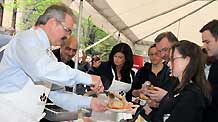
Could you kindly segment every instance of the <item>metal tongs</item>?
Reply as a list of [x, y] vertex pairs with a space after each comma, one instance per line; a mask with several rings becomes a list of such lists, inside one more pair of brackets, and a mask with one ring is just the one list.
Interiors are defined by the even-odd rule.
[[107, 90], [104, 90], [103, 94], [104, 92], [109, 98], [114, 99], [115, 97], [121, 100], [123, 100], [123, 97], [120, 95]]
[[116, 98], [115, 97], [113, 93], [109, 91], [105, 90], [102, 92], [106, 94], [106, 95], [112, 99]]

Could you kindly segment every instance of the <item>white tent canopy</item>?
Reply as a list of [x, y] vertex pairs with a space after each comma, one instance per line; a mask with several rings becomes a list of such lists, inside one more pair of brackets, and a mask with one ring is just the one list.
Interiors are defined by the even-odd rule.
[[[180, 40], [184, 39], [192, 41], [198, 44], [198, 45], [202, 45], [201, 39], [201, 35], [199, 31], [203, 25], [205, 25], [207, 22], [218, 18], [218, 13], [216, 12], [218, 8], [218, 1], [214, 0], [86, 0], [84, 4], [84, 9], [83, 14], [86, 16], [91, 16], [96, 25], [100, 27], [104, 28], [104, 30], [117, 38], [118, 32], [122, 33], [120, 39], [130, 44], [134, 48], [132, 49], [141, 50], [147, 46], [154, 42], [154, 38], [160, 33], [166, 31], [170, 31], [174, 33]], [[75, 0], [72, 4], [73, 9], [78, 5], [79, 0]]]

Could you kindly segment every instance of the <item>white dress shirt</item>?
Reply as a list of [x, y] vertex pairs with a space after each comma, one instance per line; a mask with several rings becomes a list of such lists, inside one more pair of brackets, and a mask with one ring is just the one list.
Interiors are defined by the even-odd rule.
[[[61, 62], [58, 62], [49, 55], [48, 51], [51, 47], [47, 35], [43, 29], [39, 28], [37, 29], [30, 29], [26, 31], [19, 33], [10, 41], [8, 46], [4, 53], [2, 60], [0, 64], [0, 94], [2, 93], [15, 92], [23, 88], [26, 83], [31, 80], [32, 82], [36, 83], [40, 81], [45, 81], [53, 83], [62, 86], [72, 86], [75, 84], [81, 83], [87, 85], [91, 85], [91, 76], [78, 70], [72, 68], [68, 66]], [[57, 105], [71, 111], [75, 111], [81, 107], [90, 107], [91, 98], [87, 97], [79, 96], [74, 94], [61, 91], [50, 91], [49, 98]]]

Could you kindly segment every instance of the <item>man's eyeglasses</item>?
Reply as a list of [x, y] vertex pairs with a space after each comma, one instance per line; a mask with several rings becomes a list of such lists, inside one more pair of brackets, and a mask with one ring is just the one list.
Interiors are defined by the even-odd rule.
[[64, 30], [66, 32], [71, 34], [72, 33], [72, 29], [68, 28], [66, 24], [64, 22], [57, 20], [58, 23], [60, 23]]
[[167, 52], [171, 49], [167, 47], [161, 49], [158, 51], [163, 52]]
[[69, 47], [65, 47], [65, 50], [75, 52], [78, 50], [76, 49], [74, 49]]

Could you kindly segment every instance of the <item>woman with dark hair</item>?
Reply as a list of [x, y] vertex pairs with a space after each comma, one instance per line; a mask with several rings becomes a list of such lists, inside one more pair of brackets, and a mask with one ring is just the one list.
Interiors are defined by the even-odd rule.
[[109, 56], [109, 61], [105, 62], [104, 63], [103, 61], [99, 67], [95, 69], [94, 74], [101, 76], [105, 90], [116, 91], [114, 92], [119, 92], [120, 94], [127, 93], [126, 96], [127, 101], [131, 101], [131, 92], [128, 92], [131, 88], [134, 76], [134, 71], [132, 70], [133, 64], [133, 54], [131, 49], [129, 45], [125, 43], [119, 43], [113, 47]]
[[158, 111], [154, 112], [148, 105], [144, 106], [144, 118], [153, 122], [203, 122], [203, 114], [206, 107], [210, 100], [210, 84], [206, 80], [204, 72], [204, 66], [203, 55], [200, 47], [194, 43], [184, 40], [173, 45], [170, 54], [170, 60], [168, 64], [171, 71], [171, 75], [179, 79], [179, 85], [171, 92], [167, 92], [160, 88], [154, 87], [156, 91], [148, 90], [151, 100], [157, 92], [161, 92], [166, 95], [161, 99]]

